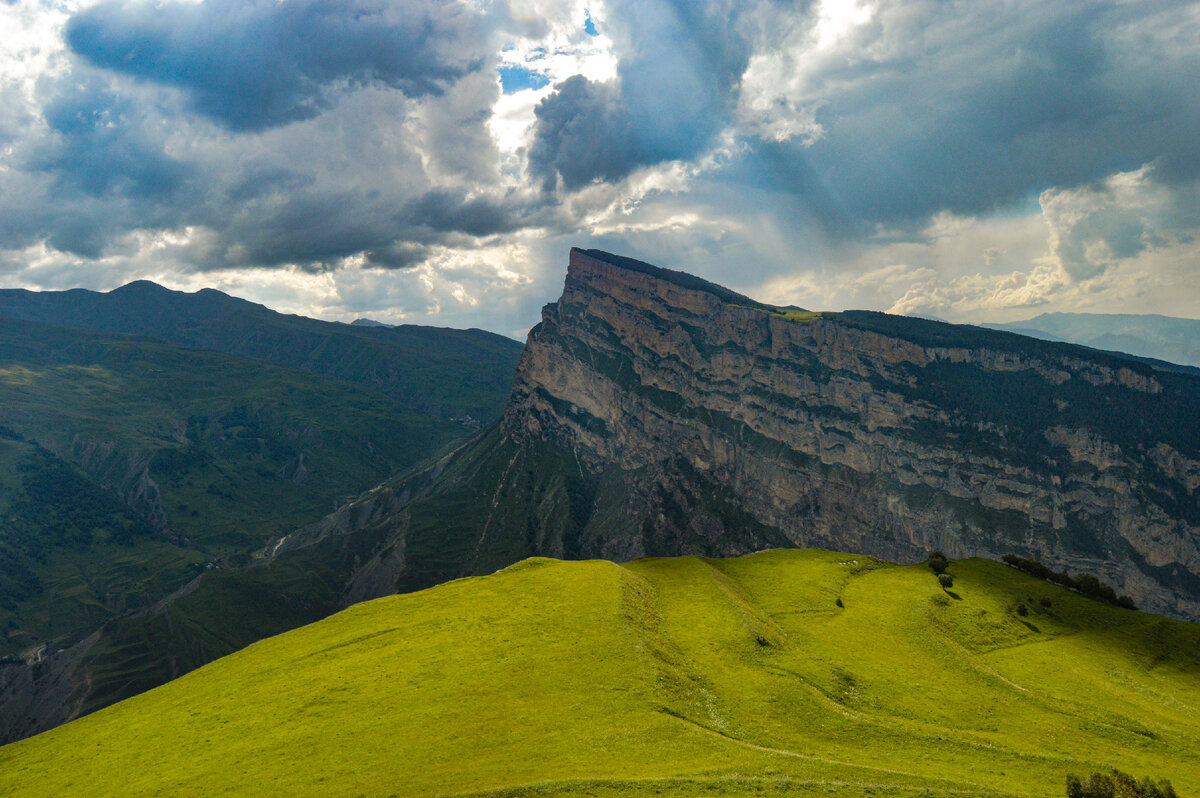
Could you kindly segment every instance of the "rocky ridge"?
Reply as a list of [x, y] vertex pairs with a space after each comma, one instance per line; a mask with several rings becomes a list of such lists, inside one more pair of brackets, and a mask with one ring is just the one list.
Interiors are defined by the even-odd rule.
[[[644, 471], [648, 481], [626, 495], [624, 533], [587, 541], [583, 554], [624, 557], [648, 554], [741, 553], [770, 540], [797, 546], [819, 546], [911, 561], [936, 548], [955, 556], [1023, 554], [1055, 567], [1094, 572], [1150, 610], [1200, 620], [1200, 537], [1195, 422], [1161, 423], [1196, 410], [1200, 381], [1074, 347], [927, 322], [937, 338], [953, 332], [957, 345], [928, 345], [928, 329], [905, 335], [871, 329], [879, 314], [815, 314], [766, 306], [687, 276], [601, 253], [572, 250], [562, 299], [544, 310], [542, 323], [531, 332], [502, 425], [507, 436], [530, 447], [548, 439], [571, 452], [587, 473]], [[736, 521], [708, 512], [676, 512], [681, 529], [672, 529], [671, 512], [647, 519], [646, 493], [701, 495], [715, 484], [760, 528], [748, 536]], [[1134, 414], [1161, 414], [1154, 426]]]

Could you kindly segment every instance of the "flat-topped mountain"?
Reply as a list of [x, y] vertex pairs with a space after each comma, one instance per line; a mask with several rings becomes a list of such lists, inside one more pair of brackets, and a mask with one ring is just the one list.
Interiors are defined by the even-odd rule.
[[[733, 555], [772, 546], [821, 546], [913, 562], [935, 548], [956, 556], [1019, 554], [1055, 568], [1095, 574], [1149, 610], [1196, 620], [1200, 611], [1200, 378], [1105, 353], [996, 331], [868, 312], [820, 313], [767, 306], [695, 277], [595, 251], [572, 250], [562, 297], [531, 332], [502, 423], [438, 469], [425, 496], [412, 480], [364, 498], [379, 507], [408, 493], [419, 496], [389, 522], [371, 521], [377, 531], [390, 527], [385, 585], [409, 590], [459, 575], [485, 572], [531, 554], [624, 560], [647, 555]], [[326, 525], [345, 532], [350, 516], [338, 516]], [[281, 545], [299, 545], [310, 538], [301, 532]]]
[[89, 330], [150, 336], [176, 344], [251, 357], [352, 382], [377, 390], [417, 411], [460, 420], [473, 427], [492, 422], [502, 409], [522, 345], [508, 338], [477, 329], [465, 330], [409, 325], [391, 327], [342, 324], [281, 313], [210, 288], [191, 293], [173, 291], [143, 279], [102, 294], [82, 289], [36, 292], [14, 289], [0, 290], [0, 316]]

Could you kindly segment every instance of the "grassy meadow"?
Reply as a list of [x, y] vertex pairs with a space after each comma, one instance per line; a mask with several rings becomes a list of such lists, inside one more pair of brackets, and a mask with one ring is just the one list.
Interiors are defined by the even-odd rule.
[[725, 561], [689, 557], [628, 562], [527, 560], [490, 576], [462, 579], [424, 591], [367, 602], [295, 631], [269, 638], [160, 687], [47, 733], [0, 749], [0, 794], [8, 796], [109, 795], [375, 795], [600, 796], [655, 795], [1063, 795], [1066, 775], [1113, 766], [1134, 774], [1169, 778], [1182, 796], [1200, 795], [1200, 627], [1096, 603], [992, 561], [952, 562], [953, 587], [944, 590], [927, 566], [898, 566], [859, 556], [812, 550], [776, 550]]

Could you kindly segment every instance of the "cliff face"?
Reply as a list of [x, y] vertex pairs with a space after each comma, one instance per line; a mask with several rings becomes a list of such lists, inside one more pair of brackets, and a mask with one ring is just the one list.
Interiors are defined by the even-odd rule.
[[737, 554], [770, 545], [818, 546], [913, 561], [936, 547], [954, 556], [1022, 554], [1058, 569], [1093, 572], [1150, 610], [1200, 620], [1200, 504], [1198, 500], [1200, 380], [1084, 349], [970, 328], [865, 313], [821, 314], [771, 308], [691, 277], [600, 253], [572, 250], [563, 298], [543, 311], [543, 322], [531, 332], [502, 425], [503, 436], [520, 447], [556, 446], [579, 474], [559, 536], [530, 536], [532, 547], [550, 554], [625, 558], [686, 553]]

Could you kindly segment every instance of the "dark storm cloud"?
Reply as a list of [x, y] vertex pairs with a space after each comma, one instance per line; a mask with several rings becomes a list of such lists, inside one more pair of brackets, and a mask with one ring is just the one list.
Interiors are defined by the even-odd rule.
[[[37, 81], [37, 117], [0, 114], [0, 128], [13, 127], [14, 146], [0, 175], [0, 249], [20, 249], [43, 241], [52, 248], [90, 261], [128, 248], [132, 232], [199, 230], [176, 254], [192, 268], [293, 265], [320, 270], [362, 253], [373, 263], [398, 268], [413, 265], [434, 246], [452, 238], [460, 244], [515, 229], [525, 212], [504, 192], [482, 182], [467, 191], [437, 185], [445, 176], [487, 171], [489, 108], [500, 91], [488, 66], [495, 58], [486, 17], [461, 2], [334, 0], [210, 0], [202, 4], [102, 3], [77, 13], [65, 27], [66, 42], [78, 57], [70, 70]], [[187, 110], [214, 119], [226, 130], [199, 125]]]
[[62, 92], [50, 96], [43, 106], [43, 115], [51, 132], [33, 151], [26, 166], [55, 176], [61, 191], [77, 191], [90, 196], [119, 195], [150, 198], [160, 201], [179, 190], [190, 174], [190, 168], [164, 155], [161, 142], [153, 141], [144, 131], [142, 119], [132, 103], [110, 91], [103, 81], [94, 79], [67, 83]]
[[[841, 89], [829, 92], [817, 117], [826, 135], [810, 147], [791, 142], [787, 157], [809, 161], [838, 205], [863, 221], [919, 220], [943, 208], [968, 215], [990, 211], [1030, 198], [1048, 187], [1077, 185], [1159, 160], [1164, 178], [1190, 178], [1196, 175], [1197, 149], [1189, 134], [1200, 121], [1193, 89], [1200, 78], [1196, 52], [1162, 46], [1152, 20], [1126, 19], [1144, 9], [1073, 4], [1036, 4], [1001, 17], [981, 4], [950, 21], [939, 17], [940, 7], [932, 5], [877, 32], [892, 41], [921, 43], [888, 59], [825, 72], [820, 79]], [[1138, 22], [1138, 29], [1121, 38], [1123, 24]], [[1159, 61], [1153, 69], [1142, 69], [1149, 60]]]
[[328, 107], [344, 87], [380, 83], [417, 97], [437, 92], [475, 66], [478, 17], [457, 2], [358, 0], [211, 0], [200, 4], [185, 3], [105, 2], [81, 11], [68, 22], [65, 38], [72, 49], [98, 67], [184, 90], [193, 109], [233, 130], [259, 130], [313, 117]]
[[367, 251], [365, 255], [367, 261], [370, 265], [390, 269], [404, 269], [417, 266], [427, 259], [431, 250], [425, 245], [408, 242], [398, 242]]
[[467, 197], [463, 193], [439, 189], [402, 201], [400, 197], [351, 188], [338, 191], [316, 186], [280, 194], [266, 193], [242, 204], [225, 218], [216, 237], [192, 254], [197, 266], [208, 269], [233, 267], [298, 265], [312, 271], [336, 267], [342, 259], [361, 254], [372, 264], [389, 268], [407, 268], [421, 263], [430, 247], [453, 239], [466, 244], [464, 237], [482, 238], [518, 228], [528, 210], [507, 198]]
[[[1185, 45], [1197, 22], [1177, 4], [1041, 3], [956, 5], [910, 1], [879, 4], [872, 17], [830, 53], [817, 52], [814, 36], [790, 38], [769, 29], [773, 18], [784, 28], [807, 13], [799, 28], [814, 31], [817, 12], [769, 2], [731, 6], [652, 0], [614, 6], [609, 14], [620, 59], [617, 81], [600, 84], [578, 76], [565, 81], [539, 106], [529, 169], [545, 188], [576, 190], [595, 181], [616, 182], [642, 166], [703, 155], [723, 130], [742, 135], [745, 157], [722, 175], [732, 183], [745, 182], [795, 200], [830, 236], [871, 235], [879, 225], [917, 227], [934, 212], [981, 214], [1034, 201], [1047, 187], [1080, 185], [1154, 162], [1156, 181], [1189, 182], [1200, 176], [1200, 149], [1193, 141], [1200, 122], [1198, 47]], [[736, 115], [738, 95], [751, 54], [792, 60], [781, 80], [796, 79], [796, 101], [814, 110], [822, 135], [779, 141], [757, 139]]]
[[455, 232], [480, 237], [513, 231], [521, 225], [517, 210], [491, 198], [483, 197], [466, 198], [461, 192], [445, 190], [434, 190], [405, 204], [401, 217], [405, 224], [426, 229], [435, 233]]
[[736, 101], [734, 92], [751, 54], [751, 42], [735, 29], [742, 5], [736, 2], [696, 3], [689, 0], [640, 0], [612, 4], [608, 14], [619, 49], [618, 81], [600, 84], [580, 76], [567, 79], [537, 107], [535, 137], [529, 152], [530, 171], [550, 191], [560, 176], [565, 189], [575, 190], [595, 181], [617, 181], [640, 167], [671, 160], [691, 158], [703, 152], [731, 120]]

